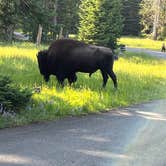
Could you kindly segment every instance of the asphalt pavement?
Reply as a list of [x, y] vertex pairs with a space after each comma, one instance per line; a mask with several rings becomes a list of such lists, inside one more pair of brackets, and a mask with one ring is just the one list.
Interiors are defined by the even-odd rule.
[[155, 57], [160, 58], [166, 59], [166, 52], [156, 51], [151, 50], [142, 48], [138, 48], [126, 47], [126, 51], [132, 52], [145, 53]]
[[53, 122], [49, 122], [8, 129], [4, 129], [0, 130], [0, 166], [166, 166], [166, 100], [159, 100], [151, 102], [110, 111], [111, 112], [102, 113], [79, 117], [70, 117], [59, 120]]

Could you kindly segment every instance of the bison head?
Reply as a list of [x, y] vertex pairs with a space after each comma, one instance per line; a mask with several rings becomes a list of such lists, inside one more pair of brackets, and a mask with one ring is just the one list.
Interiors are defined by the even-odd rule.
[[37, 55], [38, 64], [40, 72], [44, 77], [45, 81], [48, 82], [49, 80], [49, 75], [47, 67], [47, 60], [48, 50], [42, 50], [44, 51], [39, 51]]

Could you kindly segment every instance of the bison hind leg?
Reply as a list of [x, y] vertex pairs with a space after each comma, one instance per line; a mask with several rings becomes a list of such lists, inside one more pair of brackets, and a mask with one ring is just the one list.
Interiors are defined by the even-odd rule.
[[114, 72], [112, 71], [114, 70], [110, 70], [107, 72], [110, 77], [112, 80], [114, 84], [114, 86], [117, 90], [117, 78]]
[[103, 87], [104, 89], [107, 83], [108, 77], [107, 73], [103, 70], [101, 70], [101, 72], [103, 79]]

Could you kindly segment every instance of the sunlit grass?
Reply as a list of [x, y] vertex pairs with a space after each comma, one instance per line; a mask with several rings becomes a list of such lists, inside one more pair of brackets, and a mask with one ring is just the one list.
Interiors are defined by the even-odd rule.
[[156, 50], [160, 51], [161, 49], [162, 44], [165, 42], [166, 45], [166, 41], [155, 41], [151, 39], [146, 38], [130, 37], [123, 37], [121, 38], [120, 38], [119, 42], [126, 45], [126, 46], [140, 48], [145, 48], [149, 49]]
[[31, 102], [27, 105], [26, 109], [21, 112], [21, 114], [14, 118], [8, 119], [0, 117], [0, 127], [15, 125], [25, 124], [39, 121], [50, 120], [68, 115], [77, 115], [106, 110], [122, 106], [127, 106], [131, 104], [138, 103], [155, 99], [166, 98], [166, 60], [158, 60], [142, 54], [127, 53], [117, 61], [115, 62], [114, 69], [115, 73], [117, 74], [119, 87], [117, 91], [114, 90], [112, 81], [109, 80], [105, 89], [102, 89], [102, 78], [100, 72], [96, 72], [90, 79], [88, 74], [78, 74], [78, 81], [71, 88], [67, 83], [64, 89], [58, 87], [55, 77], [52, 75], [50, 82], [46, 84], [39, 72], [37, 64], [36, 55], [38, 49], [33, 45], [27, 48], [27, 45], [18, 46], [16, 45], [4, 46], [0, 46], [0, 74], [11, 76], [17, 86], [26, 87], [33, 89], [37, 88], [41, 88], [41, 93], [34, 93]]

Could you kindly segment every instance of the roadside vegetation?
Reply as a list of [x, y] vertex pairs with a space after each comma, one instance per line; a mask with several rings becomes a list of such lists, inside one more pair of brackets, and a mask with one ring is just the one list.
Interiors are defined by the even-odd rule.
[[[78, 73], [78, 80], [71, 88], [66, 81], [66, 85], [63, 89], [57, 86], [56, 80], [53, 75], [49, 83], [45, 83], [39, 72], [36, 59], [36, 55], [39, 49], [34, 46], [36, 45], [21, 43], [23, 44], [5, 45], [0, 45], [0, 75], [8, 76], [12, 79], [15, 86], [22, 88], [27, 88], [32, 90], [33, 94], [26, 107], [15, 116], [9, 117], [0, 116], [0, 128], [19, 125], [48, 120], [51, 120], [65, 116], [82, 115], [95, 112], [109, 110], [115, 108], [156, 99], [166, 98], [166, 61], [153, 58], [146, 55], [133, 53], [126, 53], [120, 57], [118, 61], [115, 61], [114, 70], [118, 78], [118, 84], [119, 86], [117, 91], [113, 88], [113, 84], [111, 80], [109, 80], [105, 89], [102, 89], [102, 78], [100, 72], [96, 72], [90, 79], [88, 74], [84, 74]], [[46, 46], [42, 46], [40, 49], [46, 48]]]
[[165, 43], [166, 45], [166, 41], [158, 41], [146, 38], [134, 37], [121, 37], [119, 41], [119, 43], [124, 44], [129, 47], [142, 48], [153, 50], [157, 50], [160, 51], [163, 43]]

